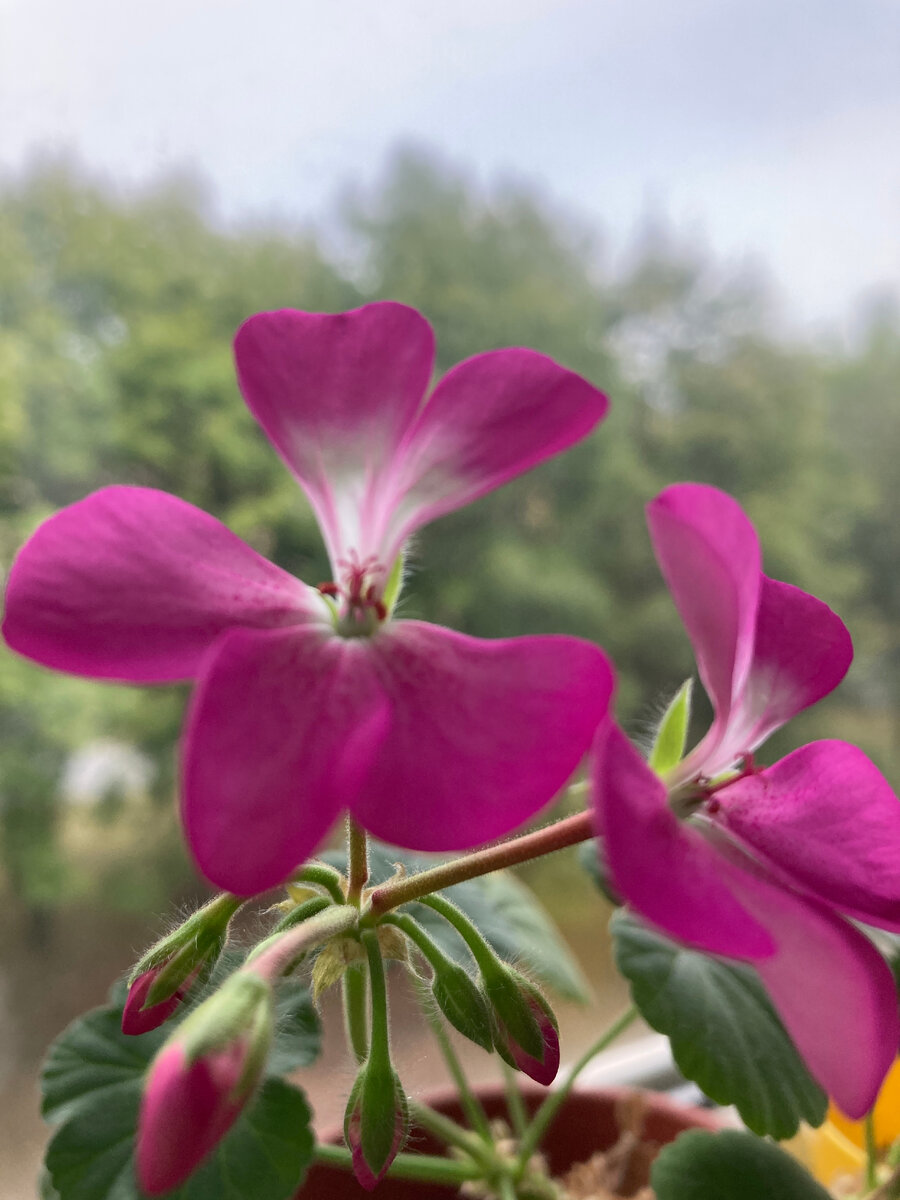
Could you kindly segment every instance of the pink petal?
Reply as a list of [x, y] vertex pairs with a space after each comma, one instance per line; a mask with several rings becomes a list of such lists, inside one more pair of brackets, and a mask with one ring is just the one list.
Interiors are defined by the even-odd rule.
[[410, 532], [439, 516], [463, 506], [567, 448], [587, 435], [606, 414], [608, 398], [584, 379], [537, 352], [515, 348], [483, 353], [458, 364], [441, 380], [409, 432], [400, 453], [395, 486], [397, 511], [391, 529], [397, 547]]
[[368, 650], [391, 707], [389, 731], [362, 790], [350, 806], [357, 819], [376, 836], [407, 848], [432, 851], [464, 849], [508, 833], [545, 806], [567, 782], [588, 749], [595, 727], [606, 711], [612, 688], [612, 670], [600, 649], [569, 637], [533, 637], [487, 642], [419, 622], [403, 621], [389, 626], [371, 640]]
[[720, 747], [717, 757], [731, 761], [761, 744], [769, 735], [795, 715], [830, 693], [843, 679], [852, 661], [853, 649], [850, 635], [840, 618], [823, 602], [793, 586], [762, 576], [753, 658], [748, 676], [725, 738], [729, 749]]
[[321, 619], [319, 601], [305, 585], [265, 560], [215, 519], [178, 498], [149, 488], [109, 487], [91, 495], [47, 520], [21, 550], [12, 568], [7, 591], [3, 633], [11, 648], [47, 666], [91, 677], [137, 682], [161, 682], [193, 678], [206, 651], [224, 630], [238, 626], [263, 628]]
[[593, 796], [608, 869], [615, 889], [631, 907], [667, 934], [696, 948], [732, 957], [759, 960], [774, 952], [774, 943], [766, 930], [733, 895], [731, 868], [697, 831], [679, 822], [668, 806], [666, 788], [611, 719], [599, 729], [594, 748]]
[[182, 806], [187, 838], [200, 869], [214, 885], [240, 895], [253, 895], [280, 883], [318, 847], [341, 810], [352, 801], [382, 739], [387, 718], [386, 706], [370, 667], [365, 639], [341, 639], [316, 628], [264, 631], [234, 631], [223, 638], [210, 655], [194, 692], [184, 740]]
[[891, 972], [878, 952], [862, 934], [814, 900], [805, 899], [766, 880], [746, 859], [745, 870], [735, 871], [731, 886], [742, 902], [771, 932], [777, 943], [776, 955], [754, 964], [786, 1027], [814, 1077], [848, 1116], [858, 1120], [871, 1108], [886, 1074], [895, 1059], [900, 1036], [896, 989]]
[[760, 774], [736, 781], [719, 792], [721, 821], [743, 841], [801, 887], [859, 920], [900, 932], [900, 803], [886, 779], [858, 748], [839, 741], [821, 741], [800, 748]]
[[754, 528], [736, 501], [725, 493], [705, 485], [687, 483], [669, 486], [648, 505], [647, 517], [656, 556], [693, 645], [702, 682], [712, 702], [717, 718], [702, 744], [689, 756], [691, 768], [699, 763], [707, 773], [713, 773], [709, 762], [726, 728], [733, 705], [742, 690], [751, 664], [761, 577], [759, 544]]
[[377, 549], [383, 524], [377, 492], [385, 474], [390, 468], [399, 442], [413, 420], [429, 383], [434, 361], [434, 337], [428, 322], [413, 309], [393, 302], [377, 302], [343, 314], [329, 315], [286, 310], [255, 315], [242, 325], [235, 338], [235, 353], [240, 387], [250, 409], [308, 495], [323, 531], [336, 575], [339, 561], [353, 548], [363, 555]]

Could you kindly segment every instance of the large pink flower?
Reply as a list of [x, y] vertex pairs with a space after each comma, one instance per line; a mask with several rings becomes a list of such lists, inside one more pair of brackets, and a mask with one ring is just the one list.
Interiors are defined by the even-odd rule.
[[285, 311], [255, 315], [240, 328], [235, 345], [239, 382], [250, 409], [306, 493], [319, 519], [334, 573], [329, 598], [266, 561], [213, 518], [169, 494], [137, 488], [109, 487], [57, 514], [39, 529], [13, 564], [3, 631], [11, 647], [45, 665], [87, 676], [142, 683], [193, 679], [196, 683], [183, 744], [183, 820], [196, 861], [211, 882], [239, 894], [253, 894], [281, 881], [317, 847], [343, 808], [378, 837], [421, 851], [457, 850], [503, 835], [545, 806], [577, 766], [608, 703], [612, 673], [599, 649], [568, 637], [534, 637], [485, 642], [417, 621], [389, 620], [391, 573], [410, 534], [431, 520], [473, 500], [584, 437], [606, 413], [606, 398], [586, 381], [539, 353], [515, 348], [477, 355], [451, 370], [422, 404], [434, 367], [433, 331], [415, 310], [385, 301], [337, 316]]
[[701, 677], [716, 715], [708, 734], [667, 778], [657, 778], [609, 717], [603, 721], [596, 741], [594, 795], [610, 873], [623, 898], [653, 924], [688, 946], [753, 963], [814, 1076], [848, 1114], [857, 1118], [868, 1110], [897, 1051], [900, 1027], [892, 975], [870, 942], [839, 913], [900, 932], [900, 804], [882, 775], [857, 748], [839, 741], [822, 741], [805, 746], [765, 770], [755, 771], [748, 756], [772, 731], [837, 687], [851, 663], [852, 645], [843, 623], [822, 601], [762, 574], [759, 544], [751, 523], [733, 499], [711, 487], [684, 483], [668, 488], [649, 505], [648, 520], [657, 557], [694, 646]]

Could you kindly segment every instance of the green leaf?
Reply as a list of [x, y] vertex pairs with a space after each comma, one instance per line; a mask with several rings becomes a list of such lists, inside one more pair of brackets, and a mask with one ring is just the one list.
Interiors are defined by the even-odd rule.
[[754, 1200], [829, 1200], [829, 1195], [800, 1164], [775, 1145], [742, 1132], [728, 1131], [716, 1134], [691, 1130], [664, 1148], [654, 1162], [651, 1172], [651, 1184], [658, 1200]]
[[801, 1120], [817, 1126], [825, 1119], [827, 1097], [811, 1077], [755, 973], [750, 968], [684, 948], [641, 923], [635, 916], [621, 909], [611, 920], [617, 964], [630, 983], [634, 1001], [650, 1026], [669, 1037], [675, 1062], [684, 1076], [696, 1082], [707, 1095], [720, 1104], [734, 1104], [747, 1126], [758, 1134], [782, 1138], [794, 1135]]
[[[145, 1073], [154, 1055], [186, 1012], [157, 1030], [132, 1038], [121, 1033], [121, 1006], [126, 990], [117, 984], [113, 991], [120, 1002], [91, 1012], [71, 1025], [51, 1048], [43, 1071], [44, 1117], [60, 1124], [46, 1155], [53, 1200], [141, 1200], [132, 1168], [133, 1143]], [[309, 1128], [310, 1111], [302, 1092], [271, 1076], [207, 1163], [170, 1197], [177, 1200], [284, 1200], [295, 1191], [312, 1156], [313, 1136]], [[286, 980], [278, 987], [276, 1039], [266, 1068], [270, 1076], [312, 1062], [319, 1052], [319, 1026], [307, 989], [295, 980]]]
[[266, 1067], [267, 1075], [280, 1076], [301, 1067], [310, 1066], [317, 1058], [321, 1049], [321, 1029], [319, 1019], [313, 1004], [309, 989], [297, 979], [286, 979], [279, 984], [277, 993], [275, 1037]]
[[649, 765], [657, 774], [664, 775], [675, 767], [683, 758], [690, 718], [693, 679], [689, 678], [681, 687], [667, 708], [659, 727], [648, 761]]
[[[565, 998], [585, 1003], [590, 997], [590, 986], [558, 929], [528, 888], [509, 872], [499, 871], [448, 888], [443, 894], [456, 903], [474, 923], [501, 957], [525, 967], [538, 980]], [[396, 875], [398, 865], [407, 875], [435, 866], [435, 860], [417, 858], [402, 850], [370, 841], [370, 879], [373, 884], [384, 882]], [[440, 916], [423, 906], [416, 906], [415, 917], [445, 953], [466, 967], [471, 963], [467, 950], [459, 937]], [[321, 856], [340, 870], [345, 870], [345, 855], [337, 850]]]

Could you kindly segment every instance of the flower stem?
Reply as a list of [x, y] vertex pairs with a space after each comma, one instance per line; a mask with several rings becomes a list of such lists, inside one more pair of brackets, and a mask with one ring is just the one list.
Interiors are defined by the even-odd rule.
[[343, 999], [345, 1026], [347, 1041], [358, 1063], [362, 1064], [368, 1056], [368, 1033], [366, 1013], [367, 995], [367, 980], [363, 964], [355, 964], [348, 967], [343, 977]]
[[362, 891], [368, 879], [369, 874], [367, 836], [365, 831], [348, 815], [347, 823], [348, 845], [348, 885], [347, 902], [359, 908]]
[[325, 889], [337, 904], [343, 904], [345, 900], [342, 885], [342, 877], [339, 871], [324, 863], [314, 862], [306, 865], [292, 877], [291, 882], [296, 884], [309, 883], [319, 886]]
[[358, 911], [350, 905], [331, 905], [316, 915], [284, 932], [274, 934], [258, 945], [240, 970], [250, 970], [264, 978], [273, 979], [289, 970], [303, 953], [339, 934], [347, 931], [357, 923]]
[[482, 1168], [482, 1173], [492, 1173], [498, 1165], [493, 1151], [476, 1135], [458, 1125], [454, 1121], [426, 1105], [410, 1099], [410, 1113], [415, 1124], [448, 1145], [463, 1151]]
[[864, 1120], [864, 1129], [866, 1158], [865, 1175], [866, 1189], [870, 1190], [876, 1187], [878, 1182], [877, 1175], [877, 1166], [878, 1154], [874, 1123], [874, 1110], [869, 1110]]
[[541, 829], [459, 858], [409, 877], [386, 883], [373, 890], [370, 899], [371, 912], [377, 915], [460, 882], [539, 857], [593, 838], [595, 834], [592, 813], [587, 810], [556, 822]]
[[635, 1006], [631, 1006], [623, 1015], [618, 1018], [582, 1056], [571, 1070], [563, 1084], [549, 1095], [535, 1114], [520, 1144], [519, 1155], [520, 1169], [524, 1169], [562, 1106], [568, 1097], [578, 1076], [594, 1057], [614, 1041], [639, 1015]]
[[[477, 1165], [437, 1156], [403, 1153], [398, 1153], [386, 1174], [386, 1178], [407, 1179], [439, 1184], [458, 1185], [468, 1180], [483, 1178], [483, 1171]], [[344, 1147], [318, 1143], [314, 1150], [314, 1156], [317, 1161], [349, 1171], [353, 1171], [352, 1153]]]
[[477, 1133], [487, 1142], [491, 1142], [492, 1135], [486, 1114], [476, 1095], [470, 1086], [458, 1057], [452, 1045], [440, 1015], [434, 1010], [434, 1004], [427, 985], [413, 974], [413, 983], [421, 1009], [434, 1035], [457, 1090], [462, 1107], [473, 1129]]
[[501, 1068], [503, 1073], [507, 1107], [513, 1130], [517, 1138], [521, 1139], [525, 1134], [528, 1124], [528, 1116], [516, 1076], [516, 1072], [505, 1061], [501, 1060]]
[[390, 1036], [386, 980], [384, 964], [377, 935], [373, 930], [362, 935], [363, 945], [367, 955], [369, 971], [369, 994], [371, 1017], [371, 1031], [369, 1043], [368, 1065], [374, 1068], [390, 1067], [389, 1036]]

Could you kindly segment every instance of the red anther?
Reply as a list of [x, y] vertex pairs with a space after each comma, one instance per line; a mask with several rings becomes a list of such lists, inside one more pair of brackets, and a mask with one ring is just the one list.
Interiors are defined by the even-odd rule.
[[317, 585], [317, 589], [324, 595], [332, 597], [337, 597], [340, 592], [339, 586], [332, 582], [328, 582]]
[[366, 590], [365, 595], [365, 599], [367, 603], [372, 604], [376, 602], [375, 590], [375, 586], [373, 582]]
[[706, 802], [706, 810], [709, 815], [714, 815], [721, 810], [721, 801], [714, 797], [709, 797]]
[[372, 603], [379, 621], [385, 621], [388, 614], [387, 608], [383, 601], [379, 599], [374, 599]]

